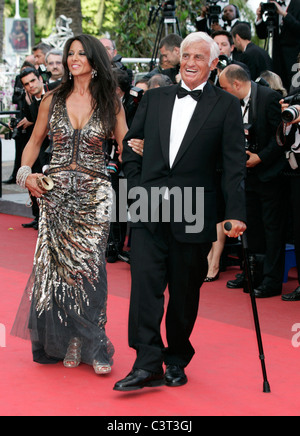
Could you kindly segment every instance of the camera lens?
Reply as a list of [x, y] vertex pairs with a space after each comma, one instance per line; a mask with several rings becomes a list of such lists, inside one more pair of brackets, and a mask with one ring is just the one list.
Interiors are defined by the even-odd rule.
[[281, 117], [283, 122], [288, 123], [292, 122], [293, 121], [298, 118], [299, 114], [299, 113], [296, 107], [292, 106], [290, 106], [282, 112]]

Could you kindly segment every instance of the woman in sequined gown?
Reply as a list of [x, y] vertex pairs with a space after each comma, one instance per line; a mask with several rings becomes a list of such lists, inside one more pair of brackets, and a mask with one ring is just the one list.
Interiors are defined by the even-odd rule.
[[32, 166], [39, 152], [40, 145], [48, 133], [54, 145], [48, 174], [54, 182], [53, 190], [47, 192], [37, 184], [37, 174], [29, 174], [24, 185], [34, 196], [40, 198], [40, 214], [39, 231], [32, 273], [26, 288], [12, 331], [14, 335], [32, 340], [33, 361], [46, 364], [64, 360], [65, 366], [75, 367], [81, 362], [94, 366], [96, 373], [106, 373], [110, 371], [114, 349], [105, 332], [107, 296], [107, 284], [105, 258], [106, 243], [109, 231], [112, 191], [106, 165], [103, 147], [104, 140], [113, 134], [120, 147], [127, 128], [124, 112], [116, 95], [116, 87], [107, 53], [100, 41], [88, 35], [81, 35], [70, 39], [66, 44], [63, 59], [65, 73], [61, 86], [43, 98], [34, 131], [22, 157], [22, 166]]

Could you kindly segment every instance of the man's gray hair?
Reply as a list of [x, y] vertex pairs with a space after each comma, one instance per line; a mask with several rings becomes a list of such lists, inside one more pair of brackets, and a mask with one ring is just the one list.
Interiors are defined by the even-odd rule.
[[61, 50], [57, 49], [52, 49], [48, 52], [47, 53], [45, 57], [45, 61], [47, 64], [48, 58], [50, 55], [54, 55], [63, 57], [63, 52]]
[[209, 64], [210, 66], [213, 61], [213, 60], [219, 57], [220, 53], [220, 52], [219, 48], [217, 44], [207, 33], [203, 32], [194, 32], [190, 34], [183, 40], [180, 50], [181, 52], [181, 57], [186, 47], [196, 42], [200, 42], [203, 41], [209, 44], [210, 48], [210, 59]]

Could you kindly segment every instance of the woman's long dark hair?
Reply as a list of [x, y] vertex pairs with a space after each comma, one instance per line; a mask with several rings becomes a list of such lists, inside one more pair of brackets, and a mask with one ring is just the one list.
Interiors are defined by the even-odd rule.
[[90, 65], [97, 72], [97, 76], [92, 79], [90, 83], [90, 91], [92, 98], [93, 110], [99, 110], [101, 120], [106, 137], [110, 137], [116, 125], [116, 113], [120, 111], [121, 104], [116, 92], [117, 83], [112, 72], [112, 67], [106, 50], [102, 43], [96, 38], [89, 35], [83, 34], [70, 38], [65, 44], [63, 57], [64, 75], [60, 86], [54, 92], [56, 96], [66, 100], [72, 92], [74, 88], [74, 81], [72, 77], [70, 80], [67, 62], [71, 44], [76, 40], [81, 42]]

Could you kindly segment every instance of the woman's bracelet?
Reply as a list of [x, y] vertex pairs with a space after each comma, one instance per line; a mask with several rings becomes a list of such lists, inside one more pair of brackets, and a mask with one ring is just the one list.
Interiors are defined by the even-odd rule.
[[31, 168], [28, 166], [23, 166], [19, 168], [19, 169], [16, 176], [16, 184], [25, 189], [26, 189], [25, 183], [27, 178], [32, 172]]

